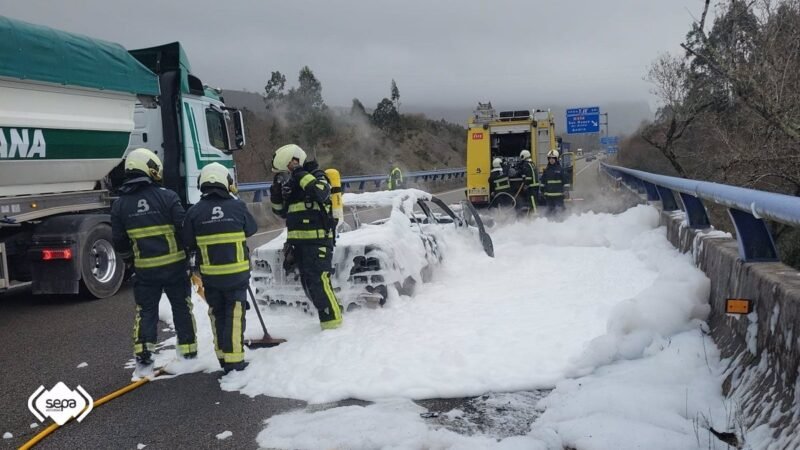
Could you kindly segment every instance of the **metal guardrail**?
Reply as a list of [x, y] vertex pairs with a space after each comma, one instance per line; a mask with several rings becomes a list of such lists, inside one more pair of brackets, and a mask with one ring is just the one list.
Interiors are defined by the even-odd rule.
[[[623, 182], [641, 194], [646, 194], [649, 201], [661, 201], [663, 210], [668, 211], [685, 210], [690, 227], [699, 229], [711, 227], [703, 200], [727, 207], [729, 215], [735, 227], [741, 259], [746, 262], [765, 261], [779, 261], [778, 253], [772, 236], [764, 220], [767, 219], [796, 227], [800, 226], [800, 197], [761, 191], [716, 183], [660, 175], [601, 163], [601, 168], [618, 181]], [[679, 193], [680, 205], [676, 200], [675, 192]]]
[[[448, 168], [425, 171], [410, 172], [403, 175], [404, 181], [429, 181], [462, 178], [466, 175], [466, 168]], [[388, 174], [383, 174], [379, 175], [362, 175], [341, 177], [343, 192], [352, 189], [363, 191], [368, 183], [372, 183], [376, 189], [383, 183], [388, 182]], [[261, 202], [263, 198], [268, 192], [272, 184], [271, 182], [253, 182], [251, 183], [240, 183], [237, 189], [241, 192], [254, 192], [254, 202]]]

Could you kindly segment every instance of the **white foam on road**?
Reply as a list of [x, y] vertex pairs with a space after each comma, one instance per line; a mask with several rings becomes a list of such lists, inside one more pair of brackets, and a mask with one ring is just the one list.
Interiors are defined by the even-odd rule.
[[489, 258], [479, 248], [476, 240], [467, 240], [455, 234], [446, 243], [446, 261], [431, 283], [425, 284], [414, 298], [392, 298], [382, 310], [360, 310], [346, 315], [341, 329], [320, 332], [313, 317], [268, 316], [278, 331], [284, 317], [312, 325], [285, 331], [289, 342], [277, 348], [251, 352], [250, 369], [224, 377], [222, 388], [249, 394], [296, 398], [316, 403], [352, 398], [372, 400], [395, 397], [413, 398], [450, 397], [480, 394], [484, 392], [550, 388], [572, 370], [573, 360], [590, 340], [603, 334], [616, 305], [648, 288], [659, 278], [658, 268], [632, 250], [635, 238], [653, 233], [658, 219], [655, 210], [640, 207], [620, 216], [598, 215], [575, 217], [562, 224], [541, 220], [515, 224], [494, 232], [496, 258]]
[[[656, 209], [641, 205], [618, 215], [592, 213], [568, 217], [562, 224], [538, 218], [492, 230], [496, 259], [485, 256], [476, 241], [455, 234], [445, 242], [446, 262], [437, 272], [433, 281], [421, 286], [415, 298], [393, 297], [385, 308], [347, 313], [340, 329], [321, 332], [316, 318], [292, 309], [264, 310], [271, 333], [289, 340], [277, 348], [247, 351], [248, 369], [222, 377], [221, 388], [246, 394], [293, 398], [318, 403], [354, 398], [379, 401], [375, 404], [272, 417], [258, 439], [261, 446], [279, 448], [318, 448], [322, 442], [343, 448], [560, 448], [567, 446], [590, 449], [651, 448], [669, 448], [674, 441], [682, 448], [692, 448], [694, 424], [701, 412], [713, 423], [722, 422], [716, 348], [696, 331], [708, 313], [709, 280], [694, 266], [691, 256], [678, 253], [667, 240]], [[490, 436], [463, 436], [425, 422], [419, 416], [420, 408], [409, 399], [473, 396], [481, 393], [554, 388], [552, 394], [539, 405], [546, 409], [527, 435], [499, 440]], [[195, 298], [201, 357], [185, 370], [216, 370], [205, 304]], [[253, 310], [248, 312], [246, 336], [259, 337], [261, 332]], [[162, 319], [170, 314], [162, 307]], [[726, 429], [724, 422], [714, 428]]]
[[[729, 448], [708, 433], [707, 428], [725, 429], [728, 425], [719, 386], [721, 370], [717, 352], [711, 339], [695, 330], [681, 333], [668, 340], [653, 341], [641, 359], [617, 361], [588, 376], [560, 381], [550, 395], [539, 402], [536, 408], [545, 410], [523, 435], [501, 439], [481, 433], [466, 436], [435, 425], [419, 416], [426, 410], [409, 400], [402, 399], [380, 402], [366, 406], [348, 406], [313, 412], [297, 411], [272, 417], [266, 421], [267, 427], [256, 437], [261, 448], [292, 449], [344, 448], [351, 450], [384, 449], [478, 449], [561, 450], [568, 448], [587, 450], [623, 450], [632, 449], [669, 450], [721, 450]], [[464, 412], [455, 410], [445, 415], [457, 422]]]

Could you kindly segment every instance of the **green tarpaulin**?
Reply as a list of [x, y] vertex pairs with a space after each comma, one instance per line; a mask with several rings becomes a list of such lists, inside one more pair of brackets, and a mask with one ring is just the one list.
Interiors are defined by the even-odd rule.
[[37, 81], [146, 95], [159, 95], [158, 77], [141, 64], [120, 45], [108, 42], [0, 16], [0, 76]]

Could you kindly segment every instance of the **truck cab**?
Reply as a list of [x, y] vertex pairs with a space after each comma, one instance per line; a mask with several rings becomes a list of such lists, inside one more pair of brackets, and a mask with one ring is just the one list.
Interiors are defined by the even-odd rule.
[[241, 112], [225, 106], [220, 90], [206, 86], [194, 75], [182, 47], [178, 42], [157, 47], [129, 51], [133, 56], [159, 76], [161, 88], [161, 95], [158, 104], [137, 103], [134, 113], [134, 127], [126, 154], [135, 148], [144, 147], [154, 151], [164, 162], [164, 186], [177, 192], [186, 205], [197, 203], [201, 195], [196, 182], [202, 168], [209, 163], [216, 162], [228, 168], [235, 181], [236, 175], [232, 152], [243, 148], [245, 144], [244, 126]]

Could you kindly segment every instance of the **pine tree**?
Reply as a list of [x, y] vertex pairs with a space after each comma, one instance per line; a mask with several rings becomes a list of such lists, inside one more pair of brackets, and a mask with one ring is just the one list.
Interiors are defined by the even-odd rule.
[[394, 105], [397, 112], [399, 113], [400, 109], [400, 97], [399, 90], [396, 83], [394, 79], [392, 79], [391, 86], [391, 100]]

